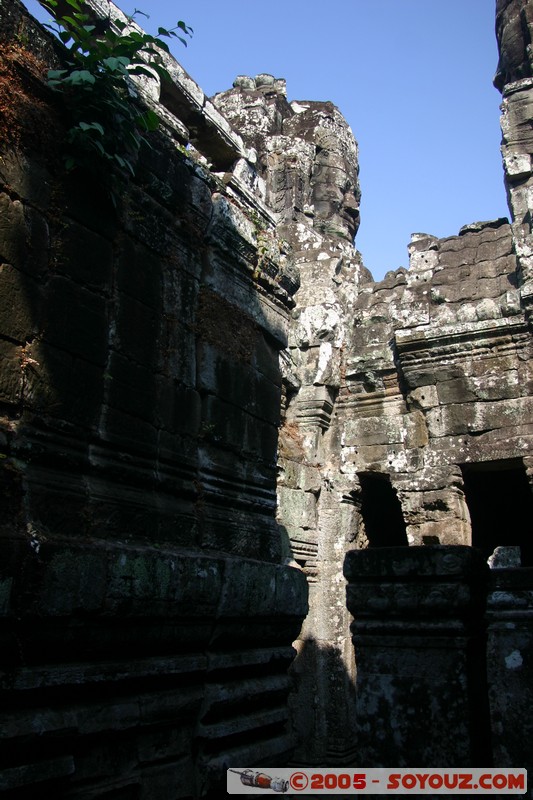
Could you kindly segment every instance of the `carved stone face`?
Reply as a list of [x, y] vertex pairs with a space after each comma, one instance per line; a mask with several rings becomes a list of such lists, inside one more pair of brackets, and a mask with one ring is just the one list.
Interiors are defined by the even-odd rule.
[[353, 165], [347, 162], [339, 152], [317, 150], [311, 184], [311, 195], [315, 213], [315, 226], [322, 226], [331, 233], [341, 234], [353, 240], [359, 224], [359, 189], [357, 181], [357, 173], [354, 174]]
[[505, 84], [532, 75], [532, 69], [530, 43], [533, 26], [530, 10], [525, 9], [532, 4], [521, 0], [497, 0], [496, 7], [496, 31], [500, 55], [494, 84], [501, 92]]
[[356, 142], [348, 125], [340, 113], [332, 103], [308, 103], [292, 104], [300, 110], [287, 123], [283, 129], [315, 145], [315, 154], [310, 177], [310, 199], [314, 209], [315, 227], [321, 227], [327, 232], [344, 236], [352, 241], [359, 225], [359, 205], [360, 195], [358, 179], [358, 156]]
[[343, 116], [331, 102], [300, 101], [289, 104], [286, 99], [284, 82], [271, 76], [258, 76], [254, 80], [241, 75], [235, 82], [234, 89], [216, 96], [213, 101], [250, 146], [254, 147], [258, 154], [258, 168], [267, 183], [268, 200], [273, 210], [289, 221], [295, 213], [303, 213], [314, 218], [314, 228], [353, 241], [359, 225], [359, 213], [358, 150], [352, 132]]

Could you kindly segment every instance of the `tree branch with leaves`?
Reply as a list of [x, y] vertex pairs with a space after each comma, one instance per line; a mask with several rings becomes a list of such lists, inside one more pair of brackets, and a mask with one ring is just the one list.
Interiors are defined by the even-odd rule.
[[169, 53], [168, 40], [176, 39], [186, 46], [193, 30], [181, 20], [171, 29], [159, 27], [157, 36], [150, 35], [133, 23], [137, 15], [149, 16], [137, 10], [123, 19], [96, 19], [88, 5], [81, 0], [38, 0], [51, 15], [53, 21], [47, 25], [56, 35], [63, 45], [62, 68], [48, 71], [48, 84], [54, 91], [62, 93], [68, 117], [67, 144], [64, 163], [69, 171], [80, 166], [93, 166], [95, 157], [113, 174], [134, 175], [140, 147], [146, 141], [146, 134], [157, 129], [159, 122], [157, 114], [140, 103], [131, 77], [143, 75], [153, 80], [171, 80], [163, 64], [162, 52]]

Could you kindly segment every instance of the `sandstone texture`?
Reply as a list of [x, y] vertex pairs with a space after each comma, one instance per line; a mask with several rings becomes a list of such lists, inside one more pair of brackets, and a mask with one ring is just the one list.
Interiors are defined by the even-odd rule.
[[354, 656], [345, 634], [350, 621], [343, 597], [342, 557], [352, 541], [352, 504], [344, 498], [338, 475], [339, 454], [336, 442], [331, 440], [329, 431], [335, 402], [343, 381], [343, 350], [347, 343], [353, 309], [361, 285], [372, 279], [353, 243], [359, 220], [358, 150], [353, 134], [336, 107], [329, 102], [287, 101], [284, 82], [271, 76], [238, 77], [232, 89], [216, 96], [213, 102], [239, 130], [246, 144], [256, 150], [259, 168], [266, 185], [266, 200], [277, 215], [279, 233], [288, 244], [299, 278], [296, 306], [292, 313], [288, 347], [282, 358], [283, 384], [283, 417], [279, 443], [279, 520], [286, 545], [287, 557], [300, 566], [309, 581], [310, 611], [297, 645], [298, 656], [292, 671], [298, 688], [293, 701], [293, 718], [300, 741], [294, 757], [297, 763], [345, 763], [355, 756], [353, 717], [349, 714], [353, 703]]
[[[409, 268], [390, 272], [376, 283], [355, 246], [360, 202], [357, 142], [339, 110], [329, 101], [288, 100], [285, 81], [272, 75], [238, 76], [231, 88], [210, 99], [173, 58], [164, 56], [171, 82], [137, 84], [144, 103], [156, 109], [163, 122], [116, 208], [93, 175], [78, 181], [61, 170], [62, 113], [42, 76], [61, 61], [58, 49], [17, 1], [0, 0], [0, 106], [5, 112], [0, 141], [0, 469], [4, 503], [0, 534], [1, 687], [2, 790], [33, 798], [41, 789], [56, 797], [162, 800], [224, 793], [225, 768], [262, 765], [481, 766], [532, 767], [525, 709], [531, 696], [532, 498], [533, 371], [531, 321], [533, 305], [532, 0], [499, 0], [495, 11], [500, 57], [495, 83], [502, 93], [502, 157], [511, 218], [473, 222], [443, 240], [422, 232], [411, 235]], [[96, 15], [123, 14], [107, 0], [88, 0]]]
[[[356, 539], [364, 549], [348, 553], [345, 564], [357, 669], [355, 713], [359, 754], [366, 763], [386, 765], [493, 763], [499, 767], [531, 767], [531, 755], [523, 744], [529, 738], [530, 722], [524, 711], [531, 693], [531, 593], [533, 586], [533, 549], [529, 523], [531, 516], [531, 255], [531, 38], [532, 3], [498, 1], [496, 27], [501, 54], [495, 83], [502, 92], [502, 154], [511, 218], [466, 224], [456, 235], [442, 240], [421, 232], [412, 236], [409, 269], [389, 273], [382, 282], [362, 287], [356, 301], [345, 369], [335, 413], [341, 445], [341, 473], [353, 477], [359, 514]], [[375, 502], [382, 502], [382, 512], [376, 513]]]
[[[273, 76], [238, 76], [232, 88], [212, 100], [255, 151], [269, 206], [277, 213], [278, 229], [289, 244], [300, 275], [286, 353], [282, 355], [284, 402], [279, 451], [278, 519], [286, 536], [287, 551], [308, 577], [311, 607], [298, 643], [298, 657], [293, 668], [298, 688], [293, 717], [302, 742], [294, 757], [302, 763], [347, 763], [361, 753], [353, 684], [357, 669], [344, 633], [351, 620], [342, 598], [342, 562], [348, 550], [393, 546], [475, 546], [486, 561], [497, 547], [517, 547], [521, 564], [533, 567], [533, 546], [529, 529], [521, 520], [531, 517], [531, 428], [532, 345], [530, 324], [531, 236], [530, 48], [528, 35], [531, 3], [498, 3], [497, 24], [501, 56], [496, 83], [503, 89], [502, 150], [512, 218], [467, 223], [456, 235], [441, 239], [425, 233], [412, 234], [409, 268], [390, 272], [381, 282], [374, 282], [353, 244], [359, 217], [357, 145], [339, 112], [330, 103], [287, 101], [285, 82]], [[453, 763], [454, 754], [443, 751], [443, 763]], [[336, 676], [329, 682], [322, 679], [325, 672]], [[466, 662], [451, 671], [471, 669]]]
[[0, 790], [23, 796], [145, 798], [196, 797], [225, 788], [225, 767], [269, 761], [284, 764], [296, 746], [287, 708], [293, 647], [308, 607], [305, 575], [285, 562], [276, 517], [276, 456], [281, 394], [279, 351], [286, 346], [295, 279], [278, 246], [263, 252], [261, 235], [277, 244], [273, 215], [261, 195], [261, 179], [241, 138], [178, 64], [167, 58], [172, 80], [160, 102], [164, 128], [143, 152], [137, 173], [114, 208], [107, 193], [90, 174], [64, 175], [59, 147], [64, 133], [58, 102], [43, 82], [47, 66], [58, 61], [51, 40], [17, 2], [0, 3], [0, 98], [8, 114], [0, 151], [0, 478], [4, 500], [0, 532], [1, 694], [0, 733], [1, 749]]

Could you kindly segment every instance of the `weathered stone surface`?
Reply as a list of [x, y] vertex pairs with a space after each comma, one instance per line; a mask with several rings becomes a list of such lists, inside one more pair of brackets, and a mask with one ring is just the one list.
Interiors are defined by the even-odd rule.
[[[463, 226], [459, 236], [441, 240], [417, 234], [410, 247], [411, 263], [406, 283], [383, 281], [373, 294], [359, 294], [354, 305], [357, 323], [348, 350], [346, 377], [334, 414], [345, 474], [389, 477], [397, 491], [410, 545], [477, 544], [486, 558], [497, 545], [514, 546], [527, 566], [532, 563], [528, 535], [520, 536], [521, 523], [513, 520], [511, 506], [531, 507], [529, 402], [531, 371], [529, 228], [499, 220]], [[493, 581], [519, 581], [521, 591], [490, 592], [486, 618], [482, 609], [487, 595], [481, 563], [467, 570], [463, 587], [427, 575], [425, 560], [434, 558], [434, 546], [427, 551], [357, 550], [347, 557], [348, 605], [355, 617], [353, 628], [357, 662], [358, 710], [358, 740], [368, 763], [383, 765], [437, 762], [459, 765], [467, 747], [472, 759], [517, 766], [531, 761], [511, 732], [518, 723], [520, 699], [527, 694], [529, 674], [524, 656], [530, 625], [527, 613], [515, 641], [512, 615], [527, 607], [528, 576], [507, 578], [509, 569], [495, 570]], [[503, 102], [504, 164], [512, 167], [507, 177], [514, 218], [526, 219], [529, 199], [516, 180], [528, 179], [524, 162], [512, 162], [511, 153], [531, 152], [526, 107], [519, 108], [515, 95], [530, 88], [517, 84]], [[417, 701], [437, 709], [440, 697], [445, 706], [438, 712], [439, 738], [424, 729], [426, 715], [415, 711]], [[403, 322], [420, 293], [428, 299], [428, 316]], [[408, 432], [416, 410], [426, 433], [412, 445]], [[472, 729], [489, 728], [489, 713], [493, 740], [472, 737]], [[492, 631], [485, 651], [482, 634], [487, 622]], [[468, 681], [474, 657], [478, 686]], [[458, 636], [459, 646], [451, 648], [446, 636]], [[449, 659], [452, 648], [459, 659], [453, 666]], [[470, 635], [473, 645], [458, 654]], [[367, 525], [364, 504], [359, 527]], [[432, 630], [430, 647], [427, 632], [421, 632], [425, 624]], [[454, 750], [458, 737], [464, 742], [460, 750]], [[414, 573], [409, 564], [419, 557]], [[452, 556], [456, 549], [438, 551]], [[389, 420], [388, 409], [399, 415]], [[388, 378], [397, 373], [396, 385]], [[511, 673], [512, 689], [507, 693]]]
[[496, 30], [498, 38], [500, 55], [495, 81], [495, 85], [501, 90], [509, 83], [531, 75], [531, 54], [528, 46], [531, 40], [531, 30], [533, 19], [529, 3], [522, 0], [497, 0], [496, 7]]
[[[369, 278], [352, 243], [359, 221], [359, 199], [357, 145], [344, 119], [332, 104], [307, 101], [287, 102], [285, 84], [270, 76], [238, 77], [232, 90], [215, 96], [214, 102], [241, 132], [246, 143], [257, 151], [259, 168], [265, 181], [267, 201], [280, 218], [280, 233], [290, 246], [299, 272], [298, 303], [294, 312], [284, 373], [284, 423], [281, 429], [280, 452], [279, 520], [288, 537], [290, 556], [301, 565], [311, 584], [314, 607], [297, 647], [299, 653], [295, 671], [299, 689], [293, 704], [296, 727], [303, 739], [295, 758], [316, 763], [342, 763], [353, 756], [353, 734], [349, 709], [354, 700], [348, 677], [354, 673], [353, 657], [342, 634], [349, 622], [342, 603], [336, 614], [340, 575], [340, 553], [347, 544], [338, 547], [335, 507], [328, 494], [331, 484], [328, 451], [324, 438], [330, 425], [335, 395], [342, 381], [342, 352], [348, 337], [349, 313], [360, 283]], [[327, 664], [334, 664], [340, 679], [338, 688], [316, 676]], [[339, 714], [347, 721], [344, 731], [337, 731]], [[312, 722], [305, 710], [313, 702], [316, 709]], [[340, 488], [334, 490], [331, 496], [340, 500]]]
[[502, 568], [491, 572], [487, 612], [488, 626], [487, 640], [488, 662], [488, 677], [494, 759], [501, 766], [531, 763], [531, 757], [525, 745], [531, 734], [531, 718], [522, 710], [531, 702], [532, 672], [531, 656], [532, 634], [531, 620], [533, 596], [533, 577], [531, 569], [526, 570]]
[[[274, 763], [286, 763], [297, 744], [289, 719], [291, 643], [297, 637], [308, 606], [305, 574], [291, 565], [276, 522], [276, 457], [281, 388], [279, 351], [285, 344], [298, 275], [264, 200], [265, 184], [243, 139], [178, 64], [163, 55], [173, 82], [163, 87], [158, 108], [164, 128], [142, 155], [135, 180], [125, 187], [116, 210], [90, 175], [73, 182], [56, 167], [60, 151], [22, 127], [15, 144], [2, 138], [0, 165], [0, 451], [0, 480], [4, 501], [0, 532], [1, 695], [0, 734], [3, 756], [0, 789], [33, 794], [43, 787], [56, 797], [198, 797], [223, 785], [227, 764], [257, 763], [268, 755]], [[58, 149], [64, 134], [41, 79], [21, 52], [17, 68], [25, 78], [19, 101], [55, 129]], [[0, 3], [1, 41], [32, 29], [43, 66], [57, 63], [48, 38], [18, 3]], [[122, 14], [112, 3], [89, 0], [97, 14]], [[187, 141], [188, 129], [195, 149], [184, 151], [174, 143]], [[2, 67], [11, 68], [8, 46], [2, 49]], [[153, 86], [147, 102], [157, 104], [159, 87]]]
[[354, 617], [352, 629], [358, 664], [357, 683], [358, 750], [365, 762], [381, 766], [431, 766], [434, 762], [457, 767], [490, 760], [490, 742], [487, 736], [488, 706], [485, 684], [485, 655], [482, 631], [488, 569], [479, 552], [467, 547], [426, 547], [384, 548], [348, 553], [345, 564], [345, 574], [348, 580], [347, 604]]
[[[472, 222], [445, 239], [417, 232], [409, 244], [410, 265], [374, 283], [353, 243], [359, 222], [358, 148], [346, 121], [330, 102], [288, 101], [285, 81], [268, 74], [236, 77], [233, 88], [210, 99], [170, 56], [162, 56], [172, 82], [138, 82], [139, 92], [162, 118], [162, 133], [144, 153], [118, 214], [95, 182], [57, 178], [62, 129], [34, 62], [12, 66], [8, 47], [2, 61], [17, 87], [18, 101], [0, 159], [0, 445], [4, 504], [0, 610], [5, 616], [3, 689], [11, 705], [2, 720], [17, 765], [4, 771], [2, 789], [46, 781], [87, 799], [104, 793], [167, 799], [170, 786], [189, 798], [211, 790], [229, 763], [354, 764], [411, 764], [467, 765], [473, 760], [523, 766], [528, 756], [508, 728], [521, 729], [519, 696], [528, 677], [529, 587], [510, 570], [489, 598], [489, 665], [477, 638], [482, 622], [484, 560], [500, 546], [519, 548], [523, 564], [533, 564], [533, 548], [522, 520], [531, 517], [532, 314], [533, 309], [531, 1], [501, 0], [496, 4], [500, 59], [496, 83], [502, 90], [502, 152], [512, 219]], [[32, 33], [32, 47], [43, 63], [58, 65], [48, 39], [18, 3], [0, 3], [2, 37]], [[363, 553], [346, 561], [355, 624], [360, 693], [356, 715], [356, 663], [347, 636], [350, 617], [343, 598], [342, 561], [352, 547]], [[473, 722], [489, 731], [484, 675], [489, 674], [494, 749], [471, 735]], [[288, 671], [309, 588], [311, 608], [298, 639], [288, 720]], [[36, 719], [46, 751], [38, 765], [32, 754]], [[123, 14], [106, 0], [88, 0], [98, 15]], [[392, 560], [382, 545], [403, 543]], [[509, 670], [513, 697], [502, 700]]]

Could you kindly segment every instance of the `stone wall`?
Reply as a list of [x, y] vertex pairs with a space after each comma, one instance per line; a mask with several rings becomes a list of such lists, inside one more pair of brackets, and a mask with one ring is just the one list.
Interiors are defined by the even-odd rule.
[[[531, 754], [524, 745], [530, 726], [526, 709], [531, 687], [531, 603], [533, 543], [528, 523], [532, 512], [531, 460], [532, 364], [531, 337], [531, 45], [532, 2], [497, 2], [496, 27], [501, 54], [495, 83], [502, 92], [502, 154], [511, 218], [467, 225], [455, 236], [439, 240], [427, 234], [412, 235], [409, 269], [388, 274], [383, 282], [362, 287], [354, 305], [354, 323], [333, 424], [338, 425], [343, 475], [351, 476], [356, 509], [354, 539], [361, 550], [349, 553], [345, 565], [358, 669], [355, 712], [359, 755], [373, 765], [490, 764], [531, 769]], [[397, 544], [414, 545], [414, 549], [383, 548]], [[375, 512], [378, 500], [389, 510]]]
[[[293, 671], [297, 689], [293, 703], [293, 718], [300, 742], [294, 757], [296, 763], [341, 764], [354, 758], [353, 685], [355, 670], [353, 652], [346, 635], [351, 620], [344, 604], [342, 565], [344, 554], [351, 545], [351, 505], [343, 502], [343, 490], [337, 479], [339, 456], [338, 447], [330, 432], [333, 407], [343, 381], [343, 353], [351, 324], [351, 315], [360, 285], [371, 278], [352, 242], [359, 223], [358, 152], [354, 137], [342, 115], [330, 102], [286, 101], [285, 81], [266, 75], [252, 77], [238, 76], [232, 89], [214, 97], [214, 103], [239, 130], [246, 143], [257, 150], [259, 167], [265, 180], [267, 201], [278, 214], [278, 234], [288, 243], [299, 274], [299, 286], [289, 334], [289, 348], [281, 355], [284, 378], [283, 423], [280, 431], [278, 517], [290, 546], [290, 555], [301, 568], [309, 581], [310, 612], [297, 643], [298, 655]], [[339, 525], [339, 514], [343, 515], [344, 525]]]
[[[390, 582], [408, 599], [401, 577], [381, 574], [374, 548], [415, 545], [414, 562], [421, 546], [459, 546], [467, 575], [471, 561], [486, 575], [484, 562], [499, 545], [518, 547], [514, 571], [487, 578], [488, 647], [475, 652], [486, 668], [485, 723], [492, 724], [494, 761], [522, 767], [519, 743], [505, 756], [507, 730], [520, 724], [520, 702], [503, 700], [499, 688], [512, 668], [516, 694], [523, 692], [529, 668], [523, 655], [529, 645], [529, 590], [523, 565], [533, 564], [533, 542], [523, 520], [532, 517], [532, 364], [530, 320], [533, 294], [531, 95], [530, 0], [501, 0], [496, 19], [501, 54], [496, 82], [502, 93], [503, 158], [511, 218], [474, 223], [445, 239], [418, 232], [410, 242], [410, 265], [375, 283], [353, 244], [359, 221], [358, 150], [348, 123], [330, 102], [287, 101], [285, 81], [267, 74], [237, 77], [233, 87], [210, 100], [172, 58], [165, 64], [173, 80], [142, 95], [163, 117], [163, 129], [116, 209], [89, 175], [81, 183], [61, 173], [62, 114], [41, 79], [46, 64], [57, 63], [57, 53], [17, 4], [0, 0], [0, 30], [10, 43], [2, 53], [0, 104], [7, 113], [0, 164], [1, 346], [3, 526], [2, 608], [5, 658], [7, 788], [50, 779], [67, 796], [164, 797], [179, 773], [181, 797], [204, 794], [225, 764], [354, 764], [364, 752], [381, 764], [377, 751], [363, 751], [355, 690], [357, 675], [344, 592], [343, 564], [350, 549], [363, 550], [376, 571], [358, 579], [374, 597]], [[439, 607], [419, 620], [417, 602], [412, 604], [418, 653], [430, 669], [470, 670], [469, 629], [447, 634], [431, 652], [422, 646], [428, 624], [448, 626], [455, 611]], [[386, 661], [392, 634], [368, 628], [359, 668]], [[463, 744], [470, 746], [469, 717], [469, 693], [462, 699]], [[120, 14], [107, 0], [90, 0], [97, 12]], [[456, 634], [467, 649], [449, 662]], [[407, 671], [396, 703], [411, 691]], [[446, 583], [438, 564], [436, 582]]]
[[[279, 520], [287, 531], [293, 555], [309, 580], [310, 610], [298, 643], [299, 655], [293, 668], [299, 688], [294, 719], [303, 741], [294, 758], [301, 763], [347, 763], [354, 757], [353, 688], [357, 668], [345, 634], [351, 619], [344, 605], [342, 562], [350, 548], [402, 545], [476, 545], [487, 559], [498, 545], [519, 545], [523, 564], [533, 564], [533, 541], [522, 521], [533, 513], [531, 486], [532, 349], [530, 323], [532, 259], [531, 237], [530, 52], [528, 34], [531, 2], [498, 3], [497, 28], [501, 50], [497, 83], [503, 90], [503, 157], [512, 218], [467, 224], [456, 235], [441, 239], [422, 233], [412, 234], [409, 269], [391, 272], [380, 282], [373, 281], [353, 243], [359, 219], [357, 144], [337, 109], [327, 103], [287, 101], [284, 81], [267, 75], [237, 77], [233, 88], [212, 100], [258, 153], [258, 168], [266, 183], [266, 198], [278, 215], [278, 230], [291, 245], [301, 275], [284, 361], [284, 422], [280, 436]], [[336, 675], [336, 681], [322, 681], [324, 673]]]
[[[285, 763], [296, 743], [288, 721], [289, 664], [308, 601], [304, 574], [287, 564], [276, 519], [276, 456], [281, 390], [278, 353], [285, 345], [294, 284], [290, 265], [279, 246], [272, 214], [265, 204], [253, 153], [175, 61], [166, 59], [173, 80], [161, 93], [162, 130], [143, 153], [135, 181], [128, 183], [114, 207], [106, 190], [89, 174], [64, 172], [60, 145], [64, 136], [61, 103], [43, 83], [47, 67], [58, 62], [52, 41], [15, 0], [1, 0], [0, 104], [3, 111], [0, 163], [0, 474], [3, 502], [0, 530], [1, 691], [2, 697], [0, 791], [15, 790], [22, 796], [146, 798], [197, 797], [224, 785], [226, 765]], [[264, 253], [261, 235], [274, 245]]]
[[[531, 512], [531, 411], [532, 361], [530, 320], [531, 294], [531, 144], [529, 135], [530, 51], [526, 41], [531, 2], [502, 2], [497, 5], [497, 31], [501, 53], [496, 83], [503, 91], [502, 120], [502, 153], [512, 221], [502, 219], [465, 225], [458, 235], [439, 240], [428, 234], [412, 234], [409, 269], [389, 273], [382, 282], [363, 285], [353, 305], [352, 326], [344, 351], [344, 376], [333, 418], [340, 444], [341, 474], [352, 480], [358, 522], [353, 534], [358, 544], [397, 544], [396, 537], [410, 544], [476, 544], [488, 557], [497, 545], [520, 545], [523, 564], [533, 564], [532, 538], [519, 520]], [[370, 497], [386, 497], [385, 486], [389, 491], [388, 538], [375, 530], [379, 525], [369, 505]], [[483, 511], [482, 492], [491, 494], [492, 512]], [[393, 515], [393, 498], [401, 514], [401, 526]]]
[[406, 548], [371, 548], [349, 552], [344, 567], [348, 581], [347, 604], [354, 616], [352, 631], [358, 666], [356, 694], [357, 749], [361, 762], [376, 767], [431, 767], [435, 764], [456, 768], [464, 767], [533, 768], [529, 745], [531, 722], [526, 709], [531, 698], [531, 603], [533, 584], [533, 569], [497, 567], [489, 570], [480, 550], [464, 546], [429, 545]]
[[[372, 474], [390, 481], [399, 498], [406, 528], [406, 543], [471, 544], [472, 524], [464, 490], [463, 471], [472, 465], [491, 464], [502, 472], [513, 467], [525, 471], [531, 447], [527, 422], [531, 414], [531, 336], [523, 301], [511, 226], [504, 219], [465, 227], [459, 236], [438, 240], [431, 236], [415, 235], [410, 246], [411, 260], [409, 271], [398, 270], [380, 283], [363, 287], [354, 306], [354, 327], [346, 361], [346, 382], [339, 397], [337, 423], [340, 428], [342, 469], [357, 484], [361, 475]], [[498, 544], [522, 544], [529, 559], [530, 548], [524, 533], [501, 530], [499, 541], [487, 540], [487, 557]], [[481, 532], [474, 543], [485, 547]], [[508, 498], [494, 498], [494, 503], [504, 503]]]

